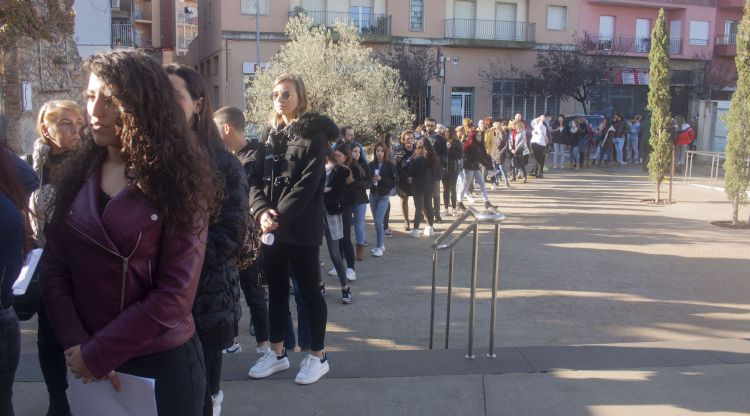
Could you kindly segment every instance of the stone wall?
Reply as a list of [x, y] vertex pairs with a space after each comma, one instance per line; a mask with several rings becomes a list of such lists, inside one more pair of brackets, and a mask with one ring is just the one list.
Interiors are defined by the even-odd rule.
[[[2, 84], [3, 102], [2, 108], [7, 124], [8, 143], [12, 149], [19, 153], [29, 153], [37, 136], [35, 125], [37, 112], [46, 101], [56, 99], [70, 99], [79, 103], [83, 103], [84, 73], [76, 45], [71, 36], [50, 42], [23, 38], [0, 54], [0, 76]], [[30, 83], [32, 91], [32, 111], [23, 111], [22, 82]]]

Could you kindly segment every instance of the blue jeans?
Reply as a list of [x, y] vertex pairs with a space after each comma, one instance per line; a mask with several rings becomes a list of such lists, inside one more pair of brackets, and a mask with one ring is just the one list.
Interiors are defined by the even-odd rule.
[[311, 342], [310, 331], [307, 316], [307, 310], [303, 299], [301, 295], [295, 277], [291, 276], [292, 287], [293, 287], [296, 306], [298, 324], [297, 333], [297, 338], [295, 338], [294, 328], [290, 310], [284, 333], [284, 345], [285, 349], [292, 351], [297, 344], [301, 349], [306, 350], [311, 348]]
[[579, 147], [580, 146], [571, 146], [570, 149], [570, 158], [572, 163], [577, 166], [580, 166]]
[[614, 137], [614, 142], [616, 149], [616, 154], [617, 152], [616, 158], [617, 162], [621, 164], [624, 163], [623, 156], [623, 150], [625, 141], [625, 137], [616, 137], [615, 139]]
[[467, 195], [469, 186], [473, 179], [479, 185], [481, 192], [485, 202], [489, 201], [488, 195], [486, 189], [482, 174], [480, 170], [470, 170], [464, 169], [465, 179], [463, 183], [463, 187], [460, 194], [459, 198], [459, 202], [462, 202], [465, 195]]
[[639, 159], [639, 138], [637, 134], [633, 134], [629, 136], [627, 144], [629, 160], [633, 163], [638, 163]]
[[12, 391], [14, 378], [20, 357], [20, 329], [18, 319], [12, 307], [6, 309], [0, 308], [0, 414], [12, 416], [14, 414], [12, 402]]
[[389, 204], [389, 195], [381, 196], [377, 196], [372, 193], [370, 195], [370, 206], [374, 220], [375, 230], [376, 228], [377, 243], [376, 247], [380, 248], [384, 247], [383, 221]]
[[366, 203], [354, 205], [354, 221], [355, 239], [355, 243], [362, 246], [365, 242], [365, 219], [367, 207]]

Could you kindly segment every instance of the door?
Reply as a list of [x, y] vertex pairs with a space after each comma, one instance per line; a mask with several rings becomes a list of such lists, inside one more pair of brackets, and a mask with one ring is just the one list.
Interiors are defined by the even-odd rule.
[[736, 45], [736, 36], [738, 28], [738, 22], [735, 20], [726, 20], [725, 22], [724, 29], [723, 44], [728, 45]]
[[600, 44], [600, 48], [606, 50], [612, 49], [612, 45], [614, 36], [615, 16], [600, 16], [599, 28]]
[[467, 117], [469, 118], [473, 118], [473, 88], [459, 87], [453, 87], [451, 94], [451, 126], [457, 126], [462, 125], [463, 119]]
[[353, 24], [358, 28], [360, 32], [369, 30], [373, 25], [372, 7], [360, 6], [350, 6], [350, 18]]
[[477, 33], [475, 14], [475, 3], [471, 1], [455, 1], [454, 6], [454, 36], [460, 38], [474, 38]]
[[494, 39], [503, 40], [519, 40], [518, 36], [518, 31], [516, 19], [517, 14], [517, 5], [512, 3], [496, 3], [495, 16], [495, 28]]
[[679, 54], [681, 51], [681, 20], [675, 20], [670, 22], [670, 30], [669, 34], [670, 44], [670, 54]]
[[650, 20], [638, 18], [636, 21], [636, 27], [635, 48], [636, 52], [644, 53], [649, 52], [650, 46]]

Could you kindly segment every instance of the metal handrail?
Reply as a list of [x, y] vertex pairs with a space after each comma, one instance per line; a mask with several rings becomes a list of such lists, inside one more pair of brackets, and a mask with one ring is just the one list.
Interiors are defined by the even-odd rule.
[[[464, 213], [451, 224], [445, 232], [438, 237], [432, 245], [433, 251], [432, 283], [431, 300], [429, 349], [433, 349], [435, 316], [436, 282], [438, 263], [438, 252], [444, 250], [450, 250], [448, 282], [448, 290], [446, 311], [445, 349], [448, 349], [449, 343], [452, 290], [452, 285], [454, 270], [455, 246], [473, 231], [473, 240], [469, 324], [469, 334], [467, 358], [474, 358], [473, 346], [478, 265], [479, 237], [479, 224], [495, 224], [495, 254], [494, 258], [490, 331], [489, 348], [488, 357], [495, 358], [494, 347], [494, 338], [496, 318], [496, 311], [497, 289], [499, 278], [500, 247], [500, 224], [506, 217], [494, 208], [481, 212], [469, 206]], [[467, 221], [469, 217], [473, 217], [473, 224], [454, 237], [449, 240], [455, 230]]]

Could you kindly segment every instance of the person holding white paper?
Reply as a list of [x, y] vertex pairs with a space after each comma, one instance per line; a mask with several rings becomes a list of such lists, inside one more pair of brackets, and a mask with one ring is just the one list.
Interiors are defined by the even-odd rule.
[[[0, 234], [3, 238], [0, 248], [0, 414], [13, 416], [12, 393], [13, 382], [20, 355], [20, 333], [19, 322], [12, 306], [13, 302], [12, 286], [22, 268], [24, 257], [31, 248], [31, 238], [27, 202], [29, 194], [38, 186], [38, 181], [29, 183], [27, 178], [36, 179], [30, 167], [6, 149], [4, 138], [0, 144]], [[24, 176], [24, 181], [19, 180], [19, 176]]]
[[85, 62], [90, 75], [85, 96], [90, 125], [80, 148], [62, 164], [56, 191], [55, 210], [47, 230], [47, 242], [41, 264], [43, 297], [53, 329], [65, 349], [66, 360], [71, 373], [87, 382], [108, 379], [118, 391], [119, 381], [114, 371], [155, 380], [155, 399], [159, 415], [202, 415], [206, 386], [205, 367], [191, 312], [204, 259], [209, 214], [217, 212], [222, 193], [218, 175], [209, 163], [210, 159], [189, 128], [166, 73], [159, 63], [145, 53], [134, 51], [113, 51], [94, 55]]

